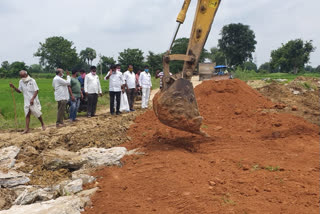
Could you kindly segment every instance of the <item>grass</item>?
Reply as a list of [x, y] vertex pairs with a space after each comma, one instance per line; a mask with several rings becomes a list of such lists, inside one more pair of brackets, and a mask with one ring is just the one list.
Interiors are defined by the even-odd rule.
[[[15, 128], [15, 123], [14, 116], [15, 118], [13, 99], [11, 93], [11, 89], [9, 86], [10, 81], [18, 88], [19, 80], [21, 79], [18, 78], [14, 79], [0, 79], [0, 129], [11, 129]], [[52, 78], [36, 78], [34, 77], [38, 85], [39, 89], [39, 98], [42, 108], [43, 117], [45, 124], [51, 124], [55, 122], [56, 118], [57, 108], [57, 104], [54, 98], [54, 91], [52, 87]], [[14, 92], [15, 102], [16, 100], [17, 119], [18, 127], [19, 129], [24, 128], [25, 124], [25, 117], [23, 108], [24, 102], [23, 95], [18, 93]], [[109, 102], [108, 87], [109, 89], [109, 81], [104, 81], [101, 77], [101, 85], [104, 96], [99, 98], [98, 104], [98, 108], [108, 108]], [[36, 127], [40, 127], [40, 123], [37, 119], [32, 116], [31, 119], [30, 126], [34, 128]], [[152, 81], [153, 85], [153, 89], [159, 88], [159, 79], [155, 79], [153, 76]], [[46, 76], [43, 73], [42, 76]]]
[[299, 74], [281, 73], [269, 73], [265, 74], [257, 73], [253, 71], [245, 71], [237, 70], [235, 73], [235, 77], [244, 81], [253, 80], [257, 80], [266, 79], [270, 78], [270, 80], [277, 79], [288, 79], [286, 80], [291, 81], [293, 80], [299, 76], [310, 77], [320, 77], [320, 73], [305, 73]]

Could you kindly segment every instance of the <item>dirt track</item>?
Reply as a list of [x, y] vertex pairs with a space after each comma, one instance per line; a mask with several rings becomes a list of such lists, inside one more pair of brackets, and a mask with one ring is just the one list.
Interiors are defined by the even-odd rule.
[[100, 177], [99, 182], [101, 189], [93, 198], [93, 207], [88, 207], [85, 213], [95, 214], [104, 213], [279, 213], [319, 213], [319, 127], [300, 118], [286, 113], [277, 114], [267, 111], [274, 107], [273, 103], [239, 80], [218, 81], [207, 81], [197, 87], [195, 91], [201, 114], [204, 118], [203, 129], [213, 137], [209, 139], [172, 129], [160, 124], [151, 110], [139, 116], [129, 130], [129, 135], [132, 140], [123, 145], [130, 149], [141, 147], [146, 155], [138, 157], [129, 156], [124, 159], [124, 168], [106, 168], [95, 173]]

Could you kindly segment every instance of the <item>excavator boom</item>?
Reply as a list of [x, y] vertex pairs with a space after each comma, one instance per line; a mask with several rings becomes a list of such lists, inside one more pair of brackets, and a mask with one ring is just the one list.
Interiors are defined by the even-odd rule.
[[[191, 0], [185, 0], [182, 8], [177, 18], [178, 26], [170, 48], [163, 58], [163, 67], [164, 71], [163, 86], [159, 94], [157, 94], [153, 100], [153, 105], [154, 111], [160, 121], [164, 124], [171, 127], [197, 134], [206, 135], [205, 133], [200, 130], [202, 122], [202, 118], [200, 115], [195, 97], [192, 83], [190, 81], [197, 66], [201, 53], [209, 35], [213, 21], [220, 4], [221, 0], [198, 0], [194, 21], [189, 41], [187, 52], [185, 55], [179, 54], [170, 55], [171, 48], [180, 26], [184, 22]], [[176, 75], [170, 76], [169, 62], [175, 60], [184, 61], [183, 71]]]

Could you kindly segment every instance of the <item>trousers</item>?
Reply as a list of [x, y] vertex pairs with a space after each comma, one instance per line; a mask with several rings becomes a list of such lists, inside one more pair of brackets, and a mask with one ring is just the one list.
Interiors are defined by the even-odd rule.
[[116, 99], [116, 112], [119, 113], [120, 111], [120, 104], [121, 92], [117, 92], [111, 91], [109, 92], [110, 100], [110, 112], [112, 115], [115, 111], [114, 106], [115, 97]]
[[127, 94], [129, 105], [130, 110], [132, 110], [134, 105], [135, 93], [135, 88], [131, 89], [127, 89]]
[[142, 108], [148, 108], [149, 99], [150, 95], [150, 88], [142, 88]]
[[80, 104], [80, 98], [75, 98], [75, 101], [70, 100], [70, 119], [74, 121], [76, 118], [77, 114]]
[[57, 119], [56, 124], [63, 124], [64, 116], [66, 109], [67, 100], [60, 100], [62, 101], [58, 101], [58, 106]]
[[93, 116], [95, 115], [98, 99], [98, 94], [88, 94], [87, 113], [88, 116]]

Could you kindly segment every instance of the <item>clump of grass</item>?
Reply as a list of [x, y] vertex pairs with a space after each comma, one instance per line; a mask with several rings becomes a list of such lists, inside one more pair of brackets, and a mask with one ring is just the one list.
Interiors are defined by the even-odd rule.
[[223, 203], [223, 204], [228, 205], [234, 205], [232, 206], [236, 205], [236, 202], [234, 201], [230, 198], [230, 194], [228, 193], [221, 198]]
[[204, 124], [201, 126], [201, 128], [206, 129], [208, 128], [208, 126]]
[[252, 166], [252, 170], [250, 171], [256, 171], [261, 169], [259, 165], [260, 164], [257, 164]]
[[270, 171], [271, 172], [280, 171], [280, 167], [278, 166], [272, 167], [274, 166], [268, 166], [264, 167], [264, 169]]

